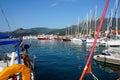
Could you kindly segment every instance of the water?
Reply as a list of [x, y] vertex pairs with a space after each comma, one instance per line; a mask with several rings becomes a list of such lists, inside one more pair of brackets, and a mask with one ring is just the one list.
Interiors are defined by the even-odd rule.
[[[83, 70], [86, 63], [87, 57], [88, 59], [89, 52], [91, 48], [92, 47], [86, 47], [86, 45], [77, 45], [70, 42], [56, 41], [47, 41], [31, 40], [26, 41], [31, 44], [31, 49], [30, 47], [29, 52], [32, 59], [34, 54], [35, 55], [37, 56], [36, 64], [35, 75], [35, 80], [79, 80], [79, 78]], [[92, 70], [93, 74], [100, 80], [115, 80], [119, 78], [119, 70], [120, 72], [119, 66], [112, 66], [112, 69], [110, 65], [104, 64], [100, 65], [102, 64], [97, 63], [93, 60], [91, 60]], [[94, 80], [91, 74], [86, 74], [83, 80]], [[99, 54], [104, 48], [97, 47], [95, 50], [94, 55], [97, 54]], [[116, 69], [113, 69], [114, 68]]]

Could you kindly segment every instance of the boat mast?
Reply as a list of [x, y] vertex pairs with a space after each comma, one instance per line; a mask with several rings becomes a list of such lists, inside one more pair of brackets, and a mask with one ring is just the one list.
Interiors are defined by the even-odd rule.
[[109, 3], [109, 0], [106, 0], [106, 5], [105, 5], [103, 13], [100, 21], [96, 35], [94, 40], [93, 45], [91, 49], [90, 54], [87, 60], [86, 64], [82, 73], [79, 80], [82, 80], [87, 71], [87, 69], [88, 71], [90, 67], [88, 66], [90, 66], [90, 62], [93, 54], [94, 48], [95, 48], [98, 37], [103, 24], [103, 23], [106, 13]]
[[68, 26], [67, 33], [68, 31], [67, 35], [69, 36], [69, 24]]
[[113, 35], [112, 32], [112, 21], [113, 17], [112, 19], [113, 13], [113, 9], [111, 9], [111, 16], [109, 24], [110, 35], [110, 39], [112, 39], [111, 36]]
[[71, 33], [70, 34], [72, 39], [72, 26], [70, 26], [70, 31]]
[[97, 6], [96, 4], [95, 11], [95, 29], [94, 32], [95, 30], [94, 35], [95, 38], [96, 30], [96, 28], [97, 24], [96, 26], [97, 18], [96, 16], [97, 12]]
[[84, 26], [85, 22], [83, 20], [82, 25], [82, 27], [80, 33], [81, 38], [82, 36], [83, 33], [84, 35], [83, 30], [85, 29]]
[[86, 27], [87, 38], [88, 36], [88, 12], [87, 15], [86, 25], [87, 29]]
[[80, 37], [79, 32], [79, 15], [78, 17], [78, 31], [77, 29], [78, 36], [77, 34], [78, 38]]
[[118, 0], [116, 0], [116, 38], [117, 40], [118, 32]]
[[66, 26], [66, 32], [65, 36], [67, 36], [68, 32], [67, 30], [68, 28]]
[[107, 38], [109, 31], [109, 22], [110, 20], [109, 15], [107, 15], [108, 19], [107, 20], [107, 29], [105, 33], [106, 37]]
[[89, 25], [90, 28], [89, 35], [91, 38], [91, 31], [92, 33], [91, 27], [92, 29], [91, 24], [92, 14], [92, 10], [90, 10], [90, 27]]

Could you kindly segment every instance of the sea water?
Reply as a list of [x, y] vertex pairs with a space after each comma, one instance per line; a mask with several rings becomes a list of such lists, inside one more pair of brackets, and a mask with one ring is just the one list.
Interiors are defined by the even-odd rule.
[[[35, 55], [37, 56], [35, 68], [35, 80], [79, 80], [79, 79], [81, 75], [85, 65], [91, 49], [91, 46], [86, 46], [86, 44], [75, 44], [71, 42], [66, 42], [59, 40], [48, 40], [44, 41], [38, 40], [26, 40], [25, 42], [29, 44], [31, 44], [31, 46], [29, 50], [29, 53], [32, 59], [34, 54]], [[92, 73], [100, 80], [115, 80], [119, 78], [119, 74], [120, 70], [119, 66], [110, 65], [104, 64], [106, 63], [102, 64], [97, 62], [92, 59], [91, 58]], [[98, 47], [96, 47], [93, 55], [100, 54], [104, 48]], [[84, 80], [94, 80], [94, 79], [91, 74], [86, 74], [83, 79]]]

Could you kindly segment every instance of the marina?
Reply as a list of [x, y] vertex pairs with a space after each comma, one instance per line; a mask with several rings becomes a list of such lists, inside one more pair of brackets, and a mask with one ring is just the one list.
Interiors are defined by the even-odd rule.
[[[33, 44], [29, 50], [31, 52], [30, 55], [34, 55], [33, 54], [37, 55], [36, 65], [35, 72], [35, 76], [36, 80], [40, 79], [45, 80], [49, 79], [52, 80], [78, 80], [81, 73], [84, 67], [86, 59], [87, 59], [91, 48], [86, 46], [85, 44], [79, 45], [80, 44], [75, 44], [71, 42], [58, 41], [55, 40], [51, 41], [45, 41], [31, 40], [31, 42], [27, 42], [28, 40], [24, 42], [31, 43]], [[100, 80], [105, 80], [107, 79], [111, 80], [115, 80], [119, 78], [119, 72], [115, 70], [112, 70], [112, 73], [111, 70], [108, 65], [108, 68], [104, 68], [106, 67], [101, 68], [99, 64], [98, 65], [94, 59], [91, 60], [92, 70], [96, 77]], [[96, 47], [94, 52], [94, 56], [95, 55], [101, 54], [104, 49], [104, 47]], [[84, 80], [93, 80], [93, 76], [92, 78], [91, 75], [86, 75], [84, 78]], [[107, 67], [107, 65], [103, 65], [105, 66]], [[103, 74], [100, 74], [101, 73]]]
[[[2, 8], [0, 5], [0, 26], [2, 26], [0, 29], [0, 80], [58, 80], [120, 80], [120, 16], [118, 15], [120, 12], [119, 4], [119, 0], [91, 1], [89, 4], [89, 1], [85, 1], [81, 2], [80, 0], [60, 0], [54, 1], [54, 0], [46, 2], [43, 0], [36, 2], [30, 1], [29, 5], [28, 2], [23, 0], [18, 2], [14, 1], [10, 4], [6, 4], [11, 1], [0, 1]], [[77, 17], [77, 21], [73, 18]], [[10, 22], [8, 18], [11, 18]], [[23, 14], [19, 13], [22, 12]], [[6, 12], [3, 11], [6, 10]], [[67, 28], [66, 26], [67, 23]]]

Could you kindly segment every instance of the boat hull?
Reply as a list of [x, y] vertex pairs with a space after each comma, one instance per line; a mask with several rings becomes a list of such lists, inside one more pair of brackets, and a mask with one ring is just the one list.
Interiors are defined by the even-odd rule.
[[71, 41], [71, 39], [63, 39], [63, 41]]
[[51, 40], [48, 38], [36, 38], [39, 40]]
[[103, 62], [111, 64], [120, 65], [120, 56], [117, 56], [117, 57], [110, 55], [112, 56], [106, 55], [96, 55], [92, 58], [95, 60], [101, 62]]

